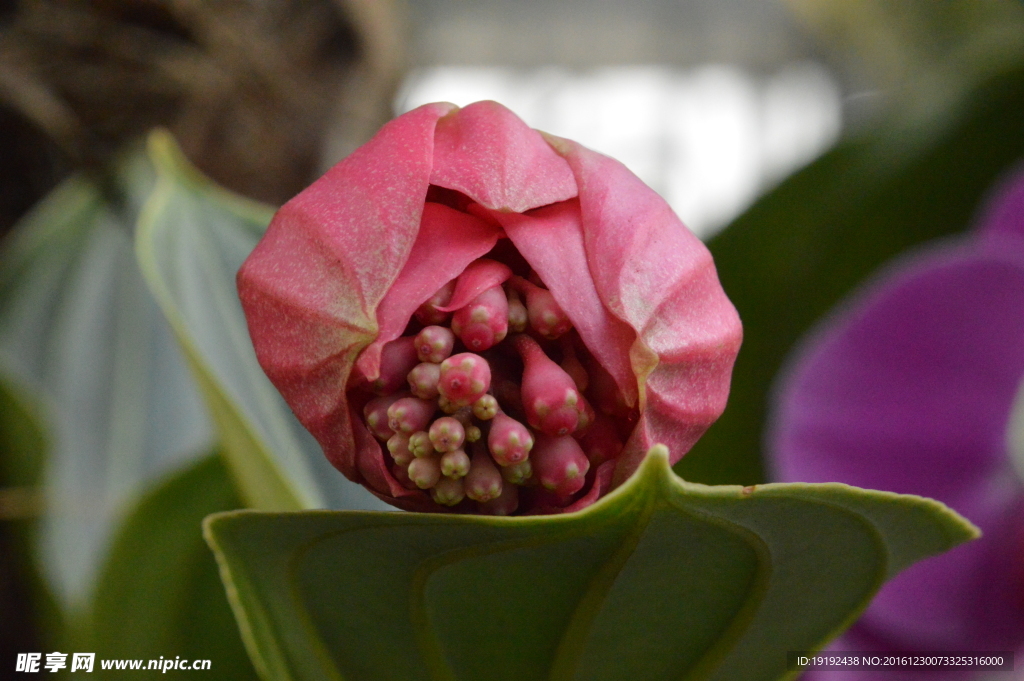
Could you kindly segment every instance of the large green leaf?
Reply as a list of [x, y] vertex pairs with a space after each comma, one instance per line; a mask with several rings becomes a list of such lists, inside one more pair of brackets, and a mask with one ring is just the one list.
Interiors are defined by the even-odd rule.
[[915, 120], [912, 125], [886, 126], [842, 144], [768, 194], [709, 243], [723, 287], [739, 311], [744, 327], [745, 340], [734, 369], [730, 399], [725, 413], [675, 469], [685, 478], [708, 483], [755, 483], [764, 479], [760, 455], [770, 386], [791, 347], [811, 325], [881, 264], [915, 244], [967, 228], [982, 197], [1000, 173], [1024, 154], [1024, 66], [1018, 65], [976, 88], [954, 108], [940, 112], [930, 121]]
[[14, 228], [0, 258], [0, 374], [23, 390], [39, 407], [48, 445], [42, 484], [44, 500], [37, 553], [49, 584], [62, 605], [83, 608], [110, 536], [124, 509], [149, 483], [211, 447], [212, 430], [170, 331], [157, 306], [147, 292], [134, 260], [133, 227], [138, 210], [154, 185], [154, 172], [142, 153], [134, 153], [123, 159], [106, 185], [80, 176], [61, 185]]
[[403, 513], [318, 512], [290, 513], [231, 512], [212, 516], [206, 523], [206, 538], [217, 555], [227, 590], [254, 663], [265, 681], [477, 680], [512, 681], [735, 679], [751, 680], [787, 678], [786, 651], [818, 648], [852, 621], [885, 579], [914, 562], [977, 536], [970, 524], [936, 501], [833, 484], [772, 484], [755, 488], [711, 487], [684, 482], [671, 473], [666, 448], [654, 447], [637, 473], [619, 489], [580, 513], [556, 516], [499, 518]]
[[157, 186], [141, 217], [137, 239], [137, 256], [146, 280], [178, 337], [216, 422], [226, 457], [248, 504], [263, 509], [291, 509], [321, 507], [352, 508], [388, 508], [358, 485], [348, 482], [326, 460], [317, 444], [299, 424], [257, 363], [235, 287], [235, 273], [264, 232], [273, 210], [223, 191], [192, 168], [167, 133], [157, 131], [149, 137], [149, 154], [157, 169]]
[[[216, 563], [202, 542], [201, 523], [204, 516], [213, 512], [237, 508], [241, 505], [221, 458], [215, 455], [202, 460], [148, 492], [119, 529], [98, 582], [91, 616], [76, 649], [96, 651], [103, 659], [155, 659], [162, 657], [211, 660], [211, 669], [221, 681], [257, 678], [248, 659], [218, 579]], [[99, 678], [130, 678], [139, 672], [102, 672]], [[185, 677], [195, 673], [169, 671], [170, 676]]]

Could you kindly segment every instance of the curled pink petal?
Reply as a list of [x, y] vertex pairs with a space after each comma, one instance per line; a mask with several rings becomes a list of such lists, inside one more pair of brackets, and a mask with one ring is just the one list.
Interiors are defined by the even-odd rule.
[[507, 281], [512, 275], [511, 269], [503, 263], [485, 258], [481, 258], [469, 264], [456, 281], [455, 289], [449, 302], [445, 306], [437, 308], [443, 312], [451, 312], [463, 307], [483, 292]]
[[484, 207], [502, 211], [521, 212], [568, 199], [576, 195], [576, 185], [569, 167], [546, 143], [539, 133], [527, 127], [515, 114], [496, 102], [482, 101], [451, 112], [438, 121], [434, 141], [434, 164], [430, 178], [432, 184], [461, 192]]

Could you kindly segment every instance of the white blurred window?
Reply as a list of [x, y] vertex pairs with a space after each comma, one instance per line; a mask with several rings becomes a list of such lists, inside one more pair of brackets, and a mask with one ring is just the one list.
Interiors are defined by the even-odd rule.
[[494, 67], [439, 66], [416, 70], [407, 77], [396, 103], [398, 114], [432, 101], [449, 101], [462, 106], [485, 98], [499, 101], [514, 111], [532, 127], [572, 139], [621, 161], [666, 199], [685, 223], [702, 238], [711, 236], [748, 206], [759, 194], [833, 145], [841, 130], [840, 88], [823, 68], [810, 62], [788, 66], [769, 78], [757, 78], [733, 66], [711, 65], [683, 71], [659, 66], [622, 66], [578, 72], [556, 67], [529, 70]]

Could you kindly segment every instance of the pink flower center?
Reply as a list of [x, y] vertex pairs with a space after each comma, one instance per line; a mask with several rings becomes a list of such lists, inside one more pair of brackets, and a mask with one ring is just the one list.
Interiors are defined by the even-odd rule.
[[[470, 513], [512, 514], [520, 507], [566, 507], [587, 491], [598, 466], [619, 456], [637, 418], [637, 410], [627, 408], [613, 380], [592, 356], [560, 306], [537, 275], [525, 269], [517, 252], [506, 270], [514, 273], [501, 284], [490, 286], [457, 309], [446, 308], [465, 282], [451, 281], [419, 307], [402, 337], [383, 346], [380, 379], [354, 391], [362, 393], [364, 423], [391, 455], [393, 476], [408, 488], [428, 490], [436, 503]], [[500, 268], [496, 261], [476, 262]]]

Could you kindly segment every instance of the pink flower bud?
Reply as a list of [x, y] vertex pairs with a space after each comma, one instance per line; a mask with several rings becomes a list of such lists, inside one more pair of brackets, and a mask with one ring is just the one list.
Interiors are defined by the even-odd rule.
[[529, 459], [521, 461], [521, 462], [501, 467], [500, 471], [504, 480], [515, 485], [524, 485], [532, 476], [532, 464]]
[[392, 404], [406, 395], [400, 393], [372, 399], [363, 408], [364, 421], [373, 435], [381, 441], [386, 441], [394, 434], [394, 430], [390, 427], [389, 422], [388, 410]]
[[459, 420], [450, 416], [445, 416], [434, 421], [430, 427], [428, 433], [435, 450], [439, 452], [450, 452], [459, 449], [465, 440], [465, 428]]
[[534, 439], [525, 426], [519, 422], [504, 414], [499, 413], [494, 417], [488, 437], [488, 448], [496, 462], [503, 467], [522, 462], [527, 459], [534, 444]]
[[510, 515], [517, 510], [519, 503], [519, 491], [517, 485], [504, 485], [500, 494], [496, 497], [479, 505], [480, 512], [489, 515], [494, 515], [505, 516]]
[[407, 380], [411, 391], [414, 396], [422, 399], [431, 400], [435, 399], [439, 396], [438, 383], [440, 376], [440, 365], [428, 362], [422, 362], [414, 367], [407, 375]]
[[551, 339], [558, 338], [573, 328], [572, 323], [567, 315], [555, 300], [550, 291], [519, 277], [513, 277], [511, 281], [513, 286], [526, 296], [526, 307], [530, 326], [542, 336]]
[[544, 353], [536, 341], [525, 335], [519, 335], [512, 341], [523, 360], [524, 368], [522, 384], [523, 405], [530, 425], [551, 436], [571, 435], [579, 424], [580, 395], [571, 377]]
[[481, 352], [491, 348], [506, 337], [508, 325], [508, 312], [506, 295], [500, 286], [495, 286], [483, 292], [466, 305], [455, 311], [452, 321], [452, 330], [472, 352]]
[[463, 480], [449, 477], [443, 477], [436, 483], [431, 491], [431, 495], [434, 501], [445, 506], [454, 506], [461, 502], [465, 497], [465, 492]]
[[538, 439], [531, 456], [534, 474], [544, 488], [560, 495], [571, 495], [582, 489], [590, 463], [576, 440], [570, 436], [552, 437], [542, 435]]
[[475, 401], [472, 405], [472, 415], [481, 420], [488, 420], [493, 419], [500, 410], [498, 402], [494, 396], [489, 394], [485, 394]]
[[465, 478], [465, 484], [466, 496], [475, 501], [484, 502], [497, 498], [501, 493], [503, 484], [501, 475], [497, 467], [488, 455], [478, 452], [472, 456], [470, 469]]
[[390, 453], [396, 464], [400, 466], [407, 466], [414, 456], [412, 452], [409, 448], [409, 436], [401, 433], [395, 433], [387, 442], [387, 446]]
[[455, 281], [453, 280], [446, 283], [439, 289], [426, 301], [418, 307], [414, 314], [416, 318], [421, 324], [428, 325], [436, 325], [445, 323], [450, 317], [450, 313], [441, 311], [437, 308], [444, 307], [450, 301], [455, 288]]
[[461, 449], [457, 449], [443, 454], [440, 459], [440, 466], [443, 475], [450, 478], [461, 478], [467, 475], [470, 469], [471, 463], [469, 456]]
[[442, 476], [438, 457], [432, 456], [430, 457], [414, 458], [410, 463], [408, 467], [408, 474], [410, 479], [421, 489], [429, 489], [438, 483]]
[[[497, 468], [480, 437], [475, 446], [480, 456], [478, 498], [495, 492], [482, 484], [490, 474], [500, 487], [502, 474], [531, 484], [519, 492], [517, 513], [559, 512], [584, 506], [629, 478], [653, 443], [665, 443], [675, 463], [722, 411], [741, 334], [738, 317], [719, 285], [709, 252], [680, 222], [668, 205], [621, 164], [568, 140], [536, 132], [496, 102], [480, 102], [460, 109], [450, 104], [428, 104], [399, 117], [278, 211], [262, 239], [238, 272], [238, 289], [258, 361], [304, 426], [314, 435], [335, 467], [388, 502], [407, 510], [438, 511], [440, 507], [380, 445], [397, 433], [409, 439], [409, 452], [424, 454], [408, 463], [419, 483], [429, 481], [423, 470], [439, 458], [426, 430], [439, 411], [454, 415], [490, 392], [502, 412], [552, 436], [565, 432], [580, 436], [605, 473], [590, 476], [570, 494], [573, 457], [554, 447], [562, 478], [547, 470], [543, 478], [562, 491], [558, 495], [538, 485], [538, 443], [530, 453], [533, 478], [511, 475], [512, 466]], [[419, 362], [441, 358], [415, 347], [421, 328], [434, 326], [450, 337], [448, 310], [460, 312], [454, 323], [468, 349], [495, 343], [485, 356], [463, 353], [467, 367], [444, 357], [436, 399], [406, 395], [408, 375]], [[539, 336], [570, 338], [550, 355], [567, 365], [564, 371], [539, 349], [513, 353], [508, 327]], [[489, 406], [461, 421], [467, 442], [493, 427]], [[616, 432], [612, 448], [597, 449], [595, 432]], [[430, 381], [416, 373], [412, 382], [419, 396], [428, 394]], [[581, 390], [600, 416], [611, 419], [610, 430], [591, 417]], [[487, 512], [487, 502], [461, 503], [458, 511]], [[571, 353], [586, 367], [583, 375], [572, 364]], [[453, 501], [449, 489], [437, 498]]]
[[429, 435], [426, 431], [418, 431], [408, 436], [408, 447], [411, 454], [415, 457], [419, 458], [431, 456], [435, 453], [434, 447]]
[[431, 401], [413, 397], [404, 397], [395, 401], [387, 410], [388, 424], [393, 431], [410, 434], [425, 429], [436, 409], [436, 404]]
[[521, 333], [527, 330], [528, 322], [528, 312], [517, 292], [511, 287], [507, 290], [508, 322], [508, 331], [512, 333]]
[[453, 330], [440, 326], [427, 326], [419, 332], [415, 338], [415, 345], [418, 357], [421, 362], [429, 362], [438, 364], [451, 355], [454, 346], [455, 336]]
[[405, 386], [407, 375], [417, 363], [415, 344], [412, 338], [403, 337], [384, 345], [381, 352], [380, 376], [372, 383], [373, 391], [379, 395], [389, 395]]
[[490, 366], [484, 358], [472, 353], [461, 353], [448, 358], [441, 363], [441, 375], [438, 385], [441, 396], [458, 406], [466, 406], [471, 404], [487, 392], [490, 386]]

